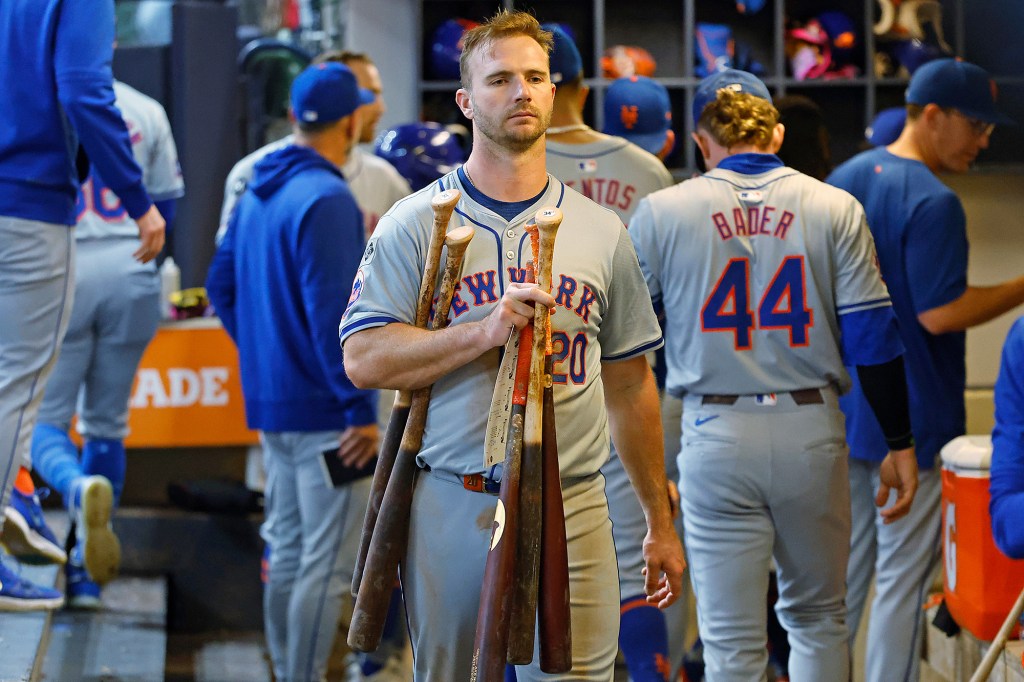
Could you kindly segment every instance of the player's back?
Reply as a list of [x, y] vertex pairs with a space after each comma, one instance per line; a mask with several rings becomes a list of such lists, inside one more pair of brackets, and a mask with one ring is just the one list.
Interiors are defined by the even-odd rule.
[[581, 144], [566, 144], [547, 140], [547, 171], [570, 187], [599, 204], [614, 211], [626, 225], [642, 198], [655, 191], [673, 185], [673, 179], [661, 161], [655, 156], [622, 138], [596, 133], [601, 137], [593, 142]]
[[634, 217], [634, 237], [645, 260], [645, 270], [658, 281], [652, 289], [665, 308], [669, 390], [674, 393], [741, 394], [780, 392], [848, 382], [841, 360], [837, 307], [876, 305], [875, 298], [889, 302], [883, 286], [843, 287], [843, 282], [868, 282], [857, 259], [871, 260], [871, 241], [863, 222], [863, 211], [852, 197], [792, 169], [779, 166], [765, 172], [750, 175], [720, 168], [650, 196]]
[[[156, 100], [121, 82], [115, 80], [113, 86], [116, 99], [116, 105], [121, 112], [129, 135], [133, 154], [143, 173], [143, 182], [152, 200], [156, 202], [183, 197], [184, 187], [177, 152], [165, 110]], [[138, 238], [138, 226], [129, 216], [121, 201], [97, 173], [95, 168], [91, 168], [89, 176], [80, 187], [76, 204], [77, 221], [75, 235], [77, 240], [108, 238]]]

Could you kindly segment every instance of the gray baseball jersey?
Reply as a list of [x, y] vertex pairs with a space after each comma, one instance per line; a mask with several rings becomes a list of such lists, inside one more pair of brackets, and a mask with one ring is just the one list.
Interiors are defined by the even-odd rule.
[[[366, 234], [371, 234], [381, 216], [396, 202], [412, 192], [407, 182], [387, 161], [356, 147], [352, 151], [342, 171], [363, 215]], [[225, 190], [216, 242], [220, 243], [235, 205], [247, 187], [252, 178], [254, 166], [266, 155], [293, 142], [293, 136], [289, 136], [268, 144], [243, 158], [231, 169], [225, 183]]]
[[863, 208], [850, 195], [784, 166], [751, 176], [720, 168], [645, 198], [632, 218], [630, 233], [640, 257], [653, 300], [662, 302], [666, 315], [666, 335], [676, 340], [667, 346], [667, 388], [672, 395], [772, 393], [833, 384], [846, 391], [850, 381], [842, 363], [838, 318], [842, 314], [892, 305], [879, 271]]
[[[524, 227], [542, 206], [557, 205], [565, 215], [554, 246], [552, 292], [557, 304], [551, 315], [560, 468], [564, 478], [595, 474], [606, 459], [609, 445], [600, 362], [640, 355], [661, 345], [661, 334], [628, 236], [619, 219], [552, 177], [540, 199], [510, 222], [472, 201], [454, 171], [398, 204], [383, 217], [368, 244], [341, 327], [341, 340], [360, 330], [393, 322], [412, 323], [432, 218], [430, 198], [442, 189], [457, 188], [463, 193], [451, 222], [474, 225], [477, 232], [467, 251], [462, 278], [452, 305], [452, 326], [481, 319], [490, 313], [510, 281], [523, 281], [526, 261], [532, 257]], [[434, 469], [462, 474], [482, 471], [485, 424], [497, 373], [500, 349], [496, 348], [435, 382], [420, 461]]]
[[[176, 147], [165, 111], [159, 103], [128, 85], [115, 81], [113, 85], [117, 106], [121, 111], [129, 133], [134, 155], [143, 172], [143, 182], [152, 200], [157, 201], [180, 198], [185, 192]], [[76, 208], [77, 220], [75, 235], [77, 240], [117, 237], [138, 238], [138, 226], [128, 215], [120, 200], [95, 173], [91, 173], [80, 189]]]
[[662, 162], [655, 156], [623, 138], [601, 134], [602, 139], [587, 144], [564, 144], [548, 140], [546, 165], [549, 172], [567, 185], [599, 204], [614, 211], [626, 226], [642, 198], [655, 191], [671, 186], [674, 181]]
[[839, 315], [890, 306], [863, 210], [853, 197], [787, 167], [767, 153], [731, 156], [705, 175], [646, 197], [634, 215], [630, 229], [651, 294], [666, 309], [667, 390], [684, 398], [682, 449], [679, 456], [680, 488], [691, 578], [701, 610], [701, 634], [708, 679], [757, 679], [765, 676], [765, 598], [770, 560], [777, 562], [780, 596], [776, 610], [793, 646], [788, 668], [795, 679], [838, 680], [849, 676], [844, 602], [846, 561], [849, 553], [850, 505], [842, 414], [838, 411], [838, 392], [850, 384], [842, 363]]

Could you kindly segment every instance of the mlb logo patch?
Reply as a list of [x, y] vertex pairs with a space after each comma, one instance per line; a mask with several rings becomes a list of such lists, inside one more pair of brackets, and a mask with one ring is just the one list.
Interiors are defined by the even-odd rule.
[[738, 193], [738, 197], [741, 202], [748, 203], [759, 203], [763, 202], [763, 192], [758, 190], [744, 190], [739, 192]]
[[577, 162], [578, 170], [584, 173], [593, 173], [597, 172], [598, 166], [596, 159], [585, 159]]
[[775, 406], [777, 403], [777, 394], [773, 393], [767, 394], [760, 394], [756, 395], [756, 403], [763, 406]]

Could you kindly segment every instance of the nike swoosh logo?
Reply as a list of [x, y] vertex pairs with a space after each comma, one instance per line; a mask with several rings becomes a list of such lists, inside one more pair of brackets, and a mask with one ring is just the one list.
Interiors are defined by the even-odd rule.
[[698, 427], [712, 420], [716, 419], [721, 415], [715, 415], [710, 417], [702, 418], [697, 418], [694, 424]]

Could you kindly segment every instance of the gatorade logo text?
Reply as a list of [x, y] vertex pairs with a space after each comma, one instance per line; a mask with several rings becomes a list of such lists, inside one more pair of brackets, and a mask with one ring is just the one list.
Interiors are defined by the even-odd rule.
[[229, 394], [224, 387], [229, 377], [229, 367], [202, 367], [198, 371], [188, 368], [176, 368], [172, 367], [165, 370], [167, 376], [162, 376], [161, 370], [150, 368], [139, 368], [136, 374], [136, 383], [129, 407], [136, 409], [149, 408], [177, 408], [195, 405], [206, 406], [223, 406], [229, 403]]

